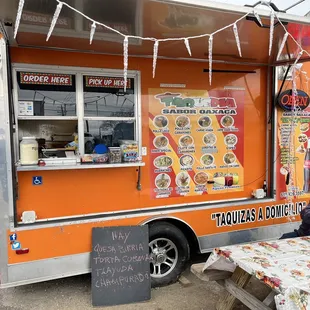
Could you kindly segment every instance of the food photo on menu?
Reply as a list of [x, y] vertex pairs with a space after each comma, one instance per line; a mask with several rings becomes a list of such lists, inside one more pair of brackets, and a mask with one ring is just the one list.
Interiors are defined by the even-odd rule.
[[180, 159], [180, 165], [183, 167], [192, 167], [194, 163], [194, 157], [192, 155], [184, 154], [186, 155], [182, 155]]
[[170, 186], [171, 180], [170, 176], [169, 175], [165, 173], [160, 173], [162, 174], [158, 174], [155, 180], [156, 187], [159, 189], [166, 189]]
[[168, 147], [169, 143], [169, 141], [167, 137], [163, 136], [157, 136], [154, 140], [154, 146], [159, 149], [164, 149]]
[[236, 157], [234, 153], [228, 153], [224, 155], [224, 160], [225, 164], [230, 165], [235, 163], [236, 161]]
[[160, 169], [161, 168], [166, 168], [170, 167], [173, 163], [173, 162], [172, 158], [168, 156], [163, 155], [158, 157], [154, 160], [154, 165], [155, 167]]
[[203, 142], [208, 146], [214, 146], [216, 144], [217, 140], [217, 138], [215, 134], [213, 133], [210, 133], [206, 134], [203, 138]]
[[231, 116], [224, 116], [221, 120], [221, 125], [222, 123], [223, 127], [228, 128], [233, 126], [234, 124], [234, 118]]
[[156, 116], [154, 120], [154, 125], [158, 128], [163, 128], [167, 127], [169, 122], [168, 121], [167, 117], [163, 116]]
[[[305, 145], [308, 141], [308, 136], [305, 134], [303, 133], [298, 136], [298, 138], [299, 146], [297, 147], [296, 152], [300, 154], [305, 154], [307, 146]], [[301, 132], [305, 132], [309, 129], [309, 124], [303, 124], [300, 127]]]
[[212, 121], [210, 117], [206, 116], [202, 117], [200, 117], [198, 121], [199, 126], [205, 128], [207, 128], [211, 126], [212, 125]]
[[193, 146], [194, 142], [194, 140], [192, 136], [189, 135], [185, 135], [181, 137], [179, 141], [179, 145], [182, 147], [188, 147]]
[[213, 165], [215, 161], [214, 156], [211, 154], [206, 154], [202, 156], [200, 162], [201, 160], [201, 164], [204, 166], [208, 166], [206, 167]]
[[176, 178], [176, 183], [178, 187], [188, 187], [190, 183], [191, 179], [188, 173], [186, 172], [182, 172], [178, 174]]
[[237, 144], [238, 140], [237, 136], [234, 134], [229, 134], [224, 138], [225, 144], [229, 147], [233, 147]]
[[186, 116], [179, 116], [178, 118], [177, 116], [176, 123], [175, 121], [177, 127], [183, 128], [191, 126], [190, 125], [190, 119]]
[[194, 182], [198, 185], [206, 185], [209, 179], [209, 175], [207, 173], [203, 172], [198, 172], [200, 173], [195, 174], [194, 178]]

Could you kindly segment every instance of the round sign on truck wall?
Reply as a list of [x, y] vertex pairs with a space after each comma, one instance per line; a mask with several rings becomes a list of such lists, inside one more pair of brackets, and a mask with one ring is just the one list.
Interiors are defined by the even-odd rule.
[[304, 110], [305, 109], [309, 106], [310, 100], [309, 95], [303, 91], [301, 90], [297, 90], [297, 94], [295, 97], [295, 103], [294, 105], [293, 90], [291, 89], [283, 92], [279, 95], [278, 102], [279, 106], [283, 109], [287, 111], [292, 111], [294, 108], [294, 106], [300, 110]]

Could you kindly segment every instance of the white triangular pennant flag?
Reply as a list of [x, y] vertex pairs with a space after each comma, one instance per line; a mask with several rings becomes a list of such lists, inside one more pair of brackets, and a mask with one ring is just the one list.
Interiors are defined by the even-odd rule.
[[153, 78], [155, 77], [156, 67], [157, 62], [158, 52], [159, 41], [157, 39], [154, 44], [153, 51]]
[[93, 39], [96, 29], [96, 22], [93, 22], [92, 27], [91, 25], [90, 36], [90, 44], [92, 44]]
[[124, 92], [126, 92], [127, 86], [127, 79], [128, 63], [128, 38], [129, 37], [125, 36], [123, 44], [123, 48], [124, 64], [124, 69], [123, 73], [124, 79]]
[[286, 43], [289, 33], [287, 32], [286, 32], [281, 43], [277, 56], [276, 60], [280, 60], [279, 59], [284, 48], [285, 43]]
[[185, 37], [184, 41], [186, 48], [190, 56], [192, 56], [191, 49], [189, 44], [189, 40], [186, 38]]
[[56, 10], [53, 17], [49, 31], [47, 37], [46, 41], [48, 41], [53, 31], [56, 24], [62, 8], [63, 4], [64, 3], [60, 2], [59, 3], [56, 8]]
[[299, 67], [297, 65], [304, 52], [303, 50], [299, 52], [297, 57], [294, 63], [294, 68], [296, 69]]
[[270, 28], [269, 45], [269, 56], [271, 55], [273, 43], [274, 31], [274, 26], [275, 14], [273, 10], [271, 11], [270, 22]]
[[213, 35], [210, 35], [209, 40], [209, 82], [211, 86], [212, 83], [212, 64], [213, 48]]
[[263, 26], [262, 20], [261, 19], [258, 13], [254, 10], [253, 13], [255, 17], [261, 26]]
[[19, 27], [22, 14], [24, 5], [24, 0], [20, 0], [19, 2], [17, 14], [15, 24], [14, 34], [14, 38], [15, 40], [18, 32]]
[[241, 56], [242, 58], [241, 45], [240, 40], [238, 32], [237, 24], [236, 23], [233, 25], [233, 29], [234, 33], [237, 46], [240, 58]]

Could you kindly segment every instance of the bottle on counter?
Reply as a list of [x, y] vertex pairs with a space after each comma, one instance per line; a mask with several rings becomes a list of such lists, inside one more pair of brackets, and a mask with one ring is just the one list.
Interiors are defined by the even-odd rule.
[[20, 164], [23, 165], [37, 165], [38, 163], [38, 142], [37, 142], [35, 137], [23, 137], [21, 142], [20, 145]]
[[122, 161], [125, 162], [134, 162], [138, 161], [139, 151], [139, 149], [137, 141], [127, 140], [119, 140], [120, 147], [122, 156]]
[[266, 180], [264, 180], [263, 185], [263, 189], [266, 194], [267, 194], [267, 184]]
[[305, 157], [304, 162], [304, 185], [303, 190], [305, 193], [309, 193], [310, 191], [310, 139], [308, 139], [308, 143]]

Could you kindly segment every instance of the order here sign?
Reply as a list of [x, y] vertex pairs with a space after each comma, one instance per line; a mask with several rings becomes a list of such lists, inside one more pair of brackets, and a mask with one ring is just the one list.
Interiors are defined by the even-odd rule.
[[23, 84], [29, 84], [44, 85], [63, 86], [72, 86], [72, 75], [66, 74], [59, 74], [43, 73], [21, 72], [20, 75], [20, 83]]
[[[86, 87], [94, 87], [113, 88], [123, 88], [124, 86], [124, 80], [123, 78], [113, 77], [93, 76], [87, 76], [86, 75], [85, 80]], [[127, 79], [127, 83], [126, 87], [129, 88], [131, 88], [131, 83], [130, 79]]]

